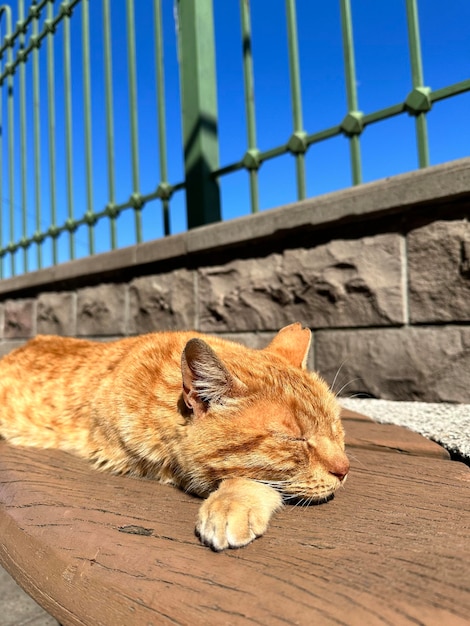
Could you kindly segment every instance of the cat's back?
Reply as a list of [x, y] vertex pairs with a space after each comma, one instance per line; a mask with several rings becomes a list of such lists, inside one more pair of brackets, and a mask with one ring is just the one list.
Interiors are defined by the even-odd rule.
[[128, 340], [106, 343], [64, 337], [39, 335], [22, 346], [0, 359], [0, 404], [5, 407], [53, 405], [58, 407], [64, 403], [65, 398], [84, 397], [90, 392], [93, 381], [100, 381], [114, 363], [118, 362], [124, 353], [129, 350]]
[[64, 337], [39, 335], [0, 359], [0, 435], [20, 445], [36, 445], [44, 447], [60, 447], [64, 441], [73, 442], [66, 447], [72, 449], [86, 438], [86, 431], [90, 426], [90, 406], [97, 389], [103, 381], [112, 376], [113, 372], [126, 354], [130, 353], [138, 338], [128, 338], [111, 342], [100, 342]]
[[8, 376], [10, 372], [22, 372], [23, 376], [37, 375], [62, 377], [70, 371], [76, 371], [85, 366], [104, 364], [102, 359], [117, 358], [127, 347], [120, 342], [107, 343], [50, 335], [38, 335], [22, 346], [9, 353], [0, 360], [0, 378]]
[[134, 373], [137, 377], [140, 371], [160, 370], [163, 365], [173, 370], [179, 369], [181, 353], [187, 340], [199, 333], [183, 332], [158, 332], [139, 336], [130, 337], [109, 341], [98, 341], [50, 335], [39, 335], [0, 359], [0, 402], [2, 398], [2, 391], [10, 397], [15, 387], [24, 389], [25, 385], [31, 393], [36, 393], [41, 389], [51, 395], [66, 390], [68, 395], [88, 391], [106, 378], [118, 379], [123, 373], [128, 380]]

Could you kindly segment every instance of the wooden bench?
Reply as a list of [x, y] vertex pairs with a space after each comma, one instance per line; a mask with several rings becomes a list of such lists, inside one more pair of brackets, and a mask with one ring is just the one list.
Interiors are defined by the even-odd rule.
[[330, 503], [312, 507], [288, 506], [275, 516], [266, 535], [244, 549], [215, 553], [200, 545], [192, 530], [200, 501], [166, 485], [94, 472], [85, 462], [61, 452], [14, 448], [0, 441], [0, 561], [21, 586], [52, 615], [66, 626], [144, 626], [166, 624], [290, 624], [347, 625], [402, 624], [468, 625], [470, 617], [470, 469], [452, 461], [441, 447], [403, 428], [374, 424], [359, 414], [344, 411], [352, 469], [345, 487]]

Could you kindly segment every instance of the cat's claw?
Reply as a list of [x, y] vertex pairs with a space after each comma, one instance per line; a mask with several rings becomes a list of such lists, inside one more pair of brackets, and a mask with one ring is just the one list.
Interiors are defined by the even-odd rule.
[[227, 548], [237, 548], [246, 545], [264, 533], [268, 527], [269, 521], [273, 513], [282, 506], [282, 499], [279, 493], [272, 488], [247, 479], [231, 479], [223, 482], [217, 491], [211, 494], [201, 507], [199, 513], [196, 532], [201, 542], [218, 552]]

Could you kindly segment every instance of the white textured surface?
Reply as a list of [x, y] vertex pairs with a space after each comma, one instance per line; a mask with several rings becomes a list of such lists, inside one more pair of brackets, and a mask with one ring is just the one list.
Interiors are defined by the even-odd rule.
[[464, 404], [431, 403], [413, 402], [400, 402], [371, 399], [351, 399], [341, 398], [340, 402], [342, 406], [361, 413], [380, 423], [394, 424], [407, 427], [439, 443], [452, 452], [456, 452], [470, 460], [470, 405]]

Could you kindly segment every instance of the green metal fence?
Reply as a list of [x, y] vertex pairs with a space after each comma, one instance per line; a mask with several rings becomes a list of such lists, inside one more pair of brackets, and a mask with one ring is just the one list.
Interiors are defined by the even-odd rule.
[[[248, 125], [248, 150], [240, 161], [214, 171], [213, 175], [219, 177], [244, 168], [250, 172], [252, 191], [252, 211], [256, 213], [258, 206], [256, 183], [256, 173], [263, 162], [289, 152], [295, 156], [297, 167], [297, 196], [299, 200], [305, 198], [305, 175], [304, 156], [310, 146], [342, 134], [349, 138], [352, 175], [353, 184], [362, 183], [360, 143], [360, 136], [367, 126], [404, 113], [414, 115], [416, 122], [416, 133], [420, 167], [428, 167], [429, 161], [426, 114], [434, 103], [470, 90], [470, 79], [433, 91], [424, 84], [423, 77], [418, 17], [416, 0], [406, 0], [409, 46], [412, 74], [412, 86], [404, 101], [380, 110], [365, 114], [358, 109], [353, 34], [350, 0], [340, 0], [348, 111], [345, 117], [335, 126], [310, 134], [303, 128], [296, 24], [296, 0], [286, 0], [293, 120], [293, 133], [286, 143], [264, 152], [257, 150], [254, 108], [254, 103], [251, 96], [253, 70], [250, 46], [244, 46], [245, 91]], [[241, 0], [243, 39], [251, 40], [249, 20], [249, 2]]]
[[[25, 0], [17, 0], [17, 20], [14, 24], [10, 5], [0, 6], [1, 45], [0, 50], [0, 195], [3, 204], [0, 225], [0, 277], [6, 277], [77, 257], [77, 232], [87, 231], [86, 255], [96, 253], [96, 226], [108, 225], [109, 248], [118, 247], [117, 219], [125, 213], [133, 214], [134, 241], [138, 243], [143, 239], [142, 213], [156, 200], [160, 202], [164, 235], [170, 234], [170, 208], [176, 192], [184, 190], [189, 228], [221, 219], [220, 179], [242, 169], [248, 172], [252, 213], [259, 210], [258, 170], [263, 163], [290, 152], [295, 158], [297, 199], [306, 197], [305, 155], [311, 146], [343, 134], [349, 140], [352, 184], [362, 183], [361, 134], [367, 126], [404, 113], [414, 115], [420, 168], [429, 164], [426, 114], [434, 103], [470, 90], [470, 79], [434, 91], [426, 86], [423, 78], [417, 0], [403, 0], [406, 4], [412, 83], [404, 100], [380, 110], [364, 113], [359, 110], [356, 82], [351, 0], [340, 0], [347, 107], [346, 115], [335, 125], [313, 133], [304, 129], [295, 0], [285, 0], [292, 116], [292, 132], [283, 143], [263, 152], [258, 148], [255, 109], [250, 0], [240, 0], [240, 13], [247, 141], [246, 150], [237, 161], [220, 167], [217, 106], [215, 38], [212, 0], [177, 0], [178, 49], [184, 172], [180, 181], [170, 183], [168, 172], [167, 102], [165, 91], [161, 0], [148, 0], [144, 3], [153, 27], [157, 135], [159, 171], [151, 188], [141, 191], [139, 151], [143, 136], [139, 136], [135, 12], [134, 0], [126, 0], [118, 8], [125, 11], [127, 118], [116, 112], [116, 76], [114, 50], [113, 15], [117, 2], [101, 1], [102, 36], [100, 46], [103, 79], [98, 94], [91, 81], [92, 63], [90, 33], [90, 0], [37, 0], [25, 9]], [[131, 184], [124, 199], [117, 195], [116, 126], [128, 128]], [[105, 136], [106, 152], [97, 162], [93, 147], [95, 117], [93, 105], [98, 99], [105, 110], [100, 134]], [[95, 189], [97, 177], [107, 179], [106, 199], [97, 205]], [[80, 70], [77, 75], [72, 35], [81, 39]], [[82, 115], [80, 140], [73, 128], [77, 105]], [[58, 88], [62, 90], [60, 120], [64, 132], [59, 138], [57, 110]], [[79, 156], [84, 162], [82, 181], [77, 181], [75, 162]], [[59, 35], [62, 47], [59, 73], [56, 40]], [[73, 98], [76, 81], [80, 81], [80, 103]], [[67, 251], [58, 252], [65, 236], [68, 241]], [[80, 207], [77, 202], [77, 188], [81, 188]], [[58, 171], [63, 172], [63, 180], [58, 181]], [[64, 190], [60, 199], [56, 190]], [[45, 259], [46, 242], [49, 251]], [[57, 147], [60, 140], [60, 158]]]
[[[93, 154], [91, 73], [89, 0], [70, 0], [59, 4], [53, 0], [33, 1], [25, 15], [24, 0], [17, 0], [18, 20], [13, 30], [12, 9], [8, 4], [0, 6], [0, 16], [3, 34], [0, 50], [0, 84], [2, 91], [0, 102], [0, 192], [3, 204], [0, 225], [0, 276], [15, 275], [20, 264], [23, 272], [59, 262], [58, 243], [60, 236], [67, 233], [69, 242], [66, 259], [75, 259], [76, 231], [84, 225], [88, 231], [87, 254], [95, 254], [95, 226], [102, 220], [109, 222], [111, 249], [117, 247], [116, 220], [127, 208], [134, 212], [135, 243], [142, 242], [141, 211], [153, 199], [161, 199], [165, 234], [169, 234], [168, 203], [173, 193], [184, 187], [184, 181], [171, 186], [167, 181], [167, 171], [161, 11], [161, 0], [154, 0], [151, 7], [154, 23], [154, 39], [160, 162], [160, 183], [148, 193], [141, 193], [139, 182], [139, 140], [137, 126], [136, 57], [135, 52], [134, 0], [126, 0], [127, 75], [128, 85], [131, 168], [132, 172], [132, 190], [124, 201], [116, 200], [115, 135], [116, 122], [114, 108], [111, 7], [110, 0], [102, 0], [104, 85], [101, 94], [94, 94], [95, 99], [104, 97], [106, 112], [107, 163], [101, 165], [100, 177], [107, 171], [108, 199], [104, 206], [95, 207], [94, 181], [97, 177]], [[85, 164], [85, 210], [76, 216], [74, 204], [76, 183], [74, 179], [74, 134], [72, 130], [72, 87], [77, 78], [72, 72], [71, 55], [71, 30], [80, 22], [82, 58], [81, 110], [83, 114], [83, 152]], [[57, 160], [56, 147], [59, 140], [56, 124], [57, 82], [63, 83], [63, 111], [65, 130], [63, 147], [66, 163], [66, 192], [67, 218], [60, 224], [57, 218]], [[57, 76], [54, 40], [60, 28], [63, 48], [61, 80]], [[36, 227], [28, 232], [28, 217], [32, 211], [28, 201], [27, 186], [32, 183], [35, 189], [33, 209]], [[28, 97], [33, 103], [32, 133], [27, 124], [26, 107]], [[32, 172], [28, 171], [27, 151], [32, 144], [34, 153]], [[52, 244], [49, 262], [43, 259], [44, 243], [49, 240]], [[48, 176], [47, 207], [42, 193], [45, 172]], [[29, 92], [26, 86], [26, 66], [31, 65]], [[47, 116], [47, 148], [43, 149], [44, 135], [43, 128]], [[21, 182], [20, 199], [16, 197], [18, 169]], [[4, 160], [8, 163], [8, 181], [3, 180]], [[19, 212], [21, 216], [21, 238], [17, 237]], [[28, 252], [34, 246], [37, 257], [32, 261]], [[40, 52], [44, 58], [40, 67]], [[9, 267], [4, 264], [9, 257]]]

